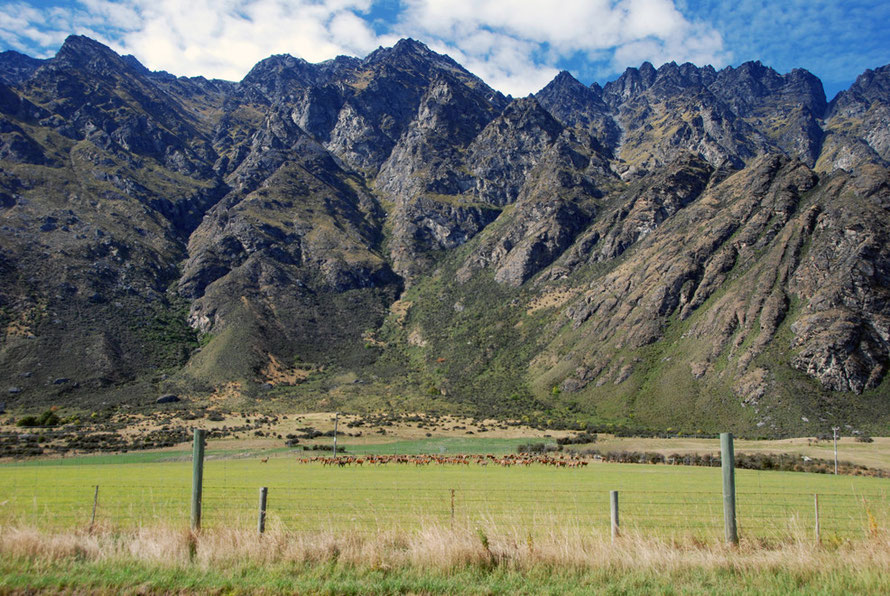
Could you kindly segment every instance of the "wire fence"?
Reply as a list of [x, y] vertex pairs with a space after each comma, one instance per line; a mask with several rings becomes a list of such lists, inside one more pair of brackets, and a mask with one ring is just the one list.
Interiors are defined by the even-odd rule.
[[[281, 485], [268, 487], [267, 527], [294, 531], [335, 531], [371, 533], [387, 530], [415, 530], [428, 525], [519, 529], [529, 533], [577, 530], [608, 533], [610, 526], [609, 490], [598, 489], [484, 488], [364, 487], [308, 487]], [[110, 480], [97, 486], [83, 483], [56, 484], [50, 489], [25, 482], [0, 488], [0, 523], [56, 528], [84, 527], [93, 524], [129, 527], [163, 524], [189, 526], [191, 489], [188, 485], [117, 484]], [[815, 535], [817, 514], [822, 537], [846, 539], [867, 538], [890, 527], [888, 494], [882, 490], [869, 492], [818, 492], [818, 515], [815, 494], [777, 491], [738, 491], [737, 496], [737, 519], [740, 535], [751, 538], [801, 538]], [[620, 492], [621, 530], [646, 534], [720, 536], [723, 528], [723, 497], [719, 491], [681, 491], [625, 490]], [[256, 528], [259, 485], [205, 484], [202, 501], [202, 527]]]

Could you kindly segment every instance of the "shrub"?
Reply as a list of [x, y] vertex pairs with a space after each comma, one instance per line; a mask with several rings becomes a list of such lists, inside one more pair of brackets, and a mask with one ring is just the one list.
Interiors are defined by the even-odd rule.
[[556, 443], [559, 445], [582, 444], [595, 443], [598, 437], [595, 433], [593, 434], [586, 432], [573, 436], [558, 438]]
[[47, 410], [38, 417], [32, 416], [26, 416], [20, 419], [17, 423], [18, 426], [23, 427], [42, 427], [57, 426], [62, 420], [51, 410]]
[[538, 454], [542, 454], [557, 451], [562, 451], [563, 449], [562, 445], [554, 445], [541, 442], [535, 443], [519, 444], [516, 449], [517, 453]]

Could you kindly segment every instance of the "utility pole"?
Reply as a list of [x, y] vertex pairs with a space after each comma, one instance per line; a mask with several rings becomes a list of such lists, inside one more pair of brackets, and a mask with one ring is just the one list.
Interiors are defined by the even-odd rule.
[[333, 445], [333, 457], [336, 457], [337, 453], [337, 438], [338, 422], [339, 412], [335, 412], [334, 428]]
[[838, 454], [837, 447], [838, 433], [839, 427], [834, 426], [836, 427], [832, 427], [834, 438], [834, 474], [837, 475], [838, 473]]

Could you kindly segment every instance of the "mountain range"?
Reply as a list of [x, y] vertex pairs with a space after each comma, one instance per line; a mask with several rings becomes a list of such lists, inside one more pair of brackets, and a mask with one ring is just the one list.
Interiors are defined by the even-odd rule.
[[0, 54], [0, 384], [9, 410], [64, 405], [86, 409], [148, 404], [166, 392], [235, 404], [268, 399], [296, 408], [454, 412], [556, 425], [614, 424], [690, 432], [724, 430], [767, 436], [822, 432], [837, 424], [872, 433], [886, 432], [890, 416], [890, 65], [869, 70], [829, 102], [819, 79], [802, 68], [783, 75], [756, 61], [720, 70], [688, 64], [632, 67], [606, 85], [584, 85], [564, 71], [534, 96], [507, 98], [452, 60], [409, 38], [360, 58], [342, 56], [316, 65], [285, 54], [267, 57], [238, 83], [157, 73], [87, 37], [70, 36], [54, 58], [39, 60], [11, 51]]

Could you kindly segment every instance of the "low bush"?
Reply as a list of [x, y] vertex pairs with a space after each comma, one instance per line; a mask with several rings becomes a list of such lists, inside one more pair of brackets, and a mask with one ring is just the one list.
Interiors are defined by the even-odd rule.
[[39, 416], [26, 416], [20, 419], [16, 424], [20, 427], [49, 427], [56, 426], [61, 423], [61, 419], [51, 410], [47, 410]]
[[562, 451], [563, 449], [562, 445], [554, 445], [541, 442], [535, 443], [519, 444], [516, 449], [517, 453], [539, 454]]
[[593, 434], [586, 432], [573, 436], [558, 438], [556, 443], [559, 445], [567, 445], [582, 444], [595, 443], [598, 437], [595, 433]]

